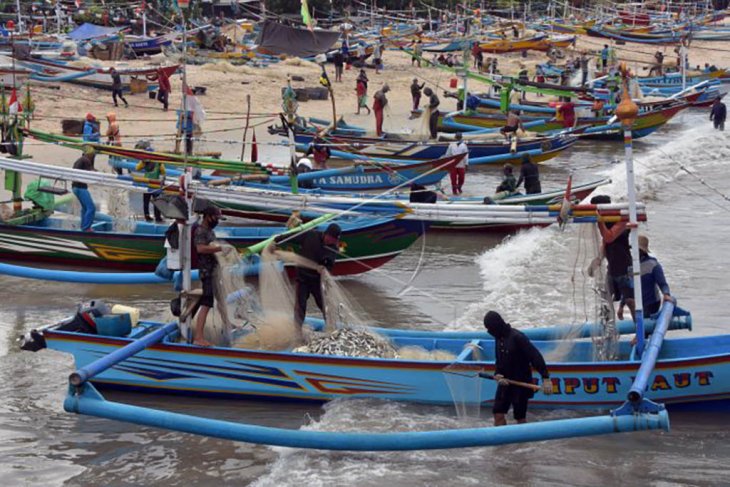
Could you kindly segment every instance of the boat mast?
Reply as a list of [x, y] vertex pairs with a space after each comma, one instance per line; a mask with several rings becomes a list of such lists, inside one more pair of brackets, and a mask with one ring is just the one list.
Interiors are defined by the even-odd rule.
[[22, 28], [23, 24], [22, 19], [20, 4], [20, 0], [16, 0], [16, 5], [18, 20], [18, 32], [22, 32]]
[[639, 257], [638, 236], [638, 223], [636, 201], [635, 176], [633, 164], [632, 143], [632, 126], [639, 112], [638, 107], [629, 95], [628, 82], [630, 74], [624, 62], [620, 68], [623, 78], [623, 89], [622, 98], [615, 112], [617, 117], [622, 123], [624, 135], [626, 173], [629, 210], [630, 243], [632, 262], [632, 271], [634, 290], [636, 333], [636, 356], [640, 358], [644, 348], [644, 330], [641, 273]]

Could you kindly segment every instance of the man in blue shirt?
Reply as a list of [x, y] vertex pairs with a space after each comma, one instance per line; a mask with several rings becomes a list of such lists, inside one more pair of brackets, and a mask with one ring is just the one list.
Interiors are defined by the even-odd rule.
[[[642, 292], [642, 299], [644, 318], [648, 318], [657, 313], [661, 307], [662, 300], [673, 300], [672, 296], [661, 265], [656, 258], [649, 254], [649, 241], [647, 236], [639, 235], [639, 246]], [[618, 319], [623, 319], [623, 312], [624, 302], [622, 300], [617, 313]], [[631, 273], [631, 267], [628, 272]]]
[[608, 45], [604, 45], [603, 49], [602, 49], [601, 54], [602, 68], [605, 70], [607, 68], [609, 53], [609, 47]]

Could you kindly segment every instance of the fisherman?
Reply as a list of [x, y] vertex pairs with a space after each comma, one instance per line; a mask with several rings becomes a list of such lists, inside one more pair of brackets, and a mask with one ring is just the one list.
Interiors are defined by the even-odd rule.
[[[106, 132], [107, 144], [113, 146], [122, 146], [119, 125], [116, 119], [116, 114], [113, 112], [108, 112], [107, 117], [108, 127]], [[123, 171], [119, 164], [119, 157], [115, 156], [110, 156], [109, 161], [115, 173], [121, 175]]]
[[[670, 293], [670, 289], [665, 277], [662, 266], [655, 257], [649, 254], [649, 238], [641, 234], [638, 238], [642, 293], [642, 301], [644, 318], [649, 318], [658, 312], [661, 307], [662, 301], [674, 301]], [[623, 319], [624, 300], [622, 300], [619, 305], [617, 316], [619, 319]], [[629, 267], [629, 273], [630, 275], [633, 267]]]
[[199, 301], [199, 309], [196, 316], [196, 322], [193, 337], [193, 344], [206, 347], [213, 345], [204, 338], [204, 329], [208, 314], [215, 303], [215, 287], [214, 278], [218, 264], [215, 254], [224, 251], [223, 246], [212, 243], [217, 239], [214, 230], [222, 218], [220, 209], [210, 204], [202, 211], [202, 220], [195, 230], [194, 240], [200, 279], [202, 286], [202, 296]]
[[308, 296], [313, 296], [317, 305], [324, 315], [325, 309], [322, 291], [321, 274], [325, 269], [331, 270], [334, 266], [338, 251], [341, 229], [338, 224], [331, 223], [324, 232], [313, 230], [301, 233], [293, 237], [289, 235], [281, 235], [274, 240], [277, 245], [283, 242], [296, 243], [300, 245], [298, 254], [307, 259], [314, 264], [315, 268], [300, 266], [296, 266], [296, 287], [295, 318], [296, 323], [301, 325], [306, 315]]
[[[136, 171], [144, 171], [144, 177], [148, 180], [148, 184], [152, 181], [159, 181], [160, 188], [162, 188], [164, 184], [164, 179], [166, 174], [166, 170], [164, 164], [148, 160], [141, 160], [136, 166]], [[152, 197], [155, 191], [151, 187], [147, 192], [143, 193], [143, 210], [145, 221], [152, 222], [149, 211], [149, 207], [152, 201]], [[155, 221], [160, 224], [163, 220], [160, 210], [156, 206], [152, 205], [153, 207]], [[152, 151], [151, 146], [146, 150]]]
[[419, 69], [421, 66], [421, 60], [423, 53], [422, 39], [419, 39], [414, 42], [413, 47], [413, 55], [411, 59], [411, 63], [412, 67], [416, 62]]
[[589, 63], [590, 61], [584, 50], [581, 55], [579, 59], [581, 71], [582, 78], [581, 79], [581, 86], [585, 86], [588, 80], [589, 70]]
[[370, 109], [367, 105], [367, 96], [368, 78], [364, 70], [361, 69], [356, 82], [356, 87], [357, 99], [358, 105], [356, 114], [360, 115], [360, 109], [362, 108], [366, 109], [369, 116], [371, 112]]
[[[523, 83], [529, 82], [529, 72], [527, 68], [523, 63], [522, 65], [520, 65], [521, 69], [518, 73], [518, 82]], [[526, 91], [522, 90], [524, 91], [521, 91], [520, 100], [522, 101], [526, 100]]]
[[440, 101], [438, 97], [431, 88], [425, 88], [424, 94], [429, 97], [429, 102], [428, 107], [430, 115], [429, 118], [429, 130], [431, 139], [437, 139], [438, 135], [438, 122], [439, 112], [438, 108], [440, 104]]
[[318, 134], [317, 134], [310, 145], [305, 155], [312, 155], [314, 160], [314, 170], [320, 170], [327, 169], [327, 161], [331, 156], [331, 151], [325, 140]]
[[342, 78], [344, 67], [345, 58], [341, 50], [337, 49], [333, 55], [333, 63], [335, 67], [335, 82], [342, 82]]
[[[73, 181], [72, 184], [72, 191], [78, 200], [81, 206], [81, 221], [80, 226], [82, 231], [87, 232], [91, 232], [95, 217], [96, 208], [86, 183], [78, 182]], [[81, 157], [74, 162], [73, 169], [88, 171], [96, 171], [94, 166], [95, 150], [89, 146], [84, 146], [84, 151]]]
[[450, 177], [452, 188], [452, 194], [457, 195], [462, 194], [462, 188], [465, 181], [465, 174], [468, 166], [469, 150], [467, 144], [462, 139], [462, 132], [457, 132], [455, 136], [455, 141], [450, 143], [445, 154], [445, 157], [449, 157], [464, 154], [464, 157], [456, 165], [451, 167], [450, 172]]
[[110, 74], [112, 79], [112, 96], [115, 108], [118, 104], [117, 97], [123, 101], [126, 109], [129, 105], [123, 95], [123, 86], [121, 76], [113, 66], [110, 70]]
[[475, 56], [476, 64], [477, 71], [480, 73], [484, 71], [484, 56], [481, 50], [479, 50]]
[[[632, 286], [628, 271], [632, 261], [629, 240], [630, 231], [626, 222], [608, 222], [598, 221], [598, 227], [602, 237], [603, 254], [608, 262], [608, 273], [614, 296], [614, 300], [621, 300], [629, 307], [632, 317], [635, 321], [635, 305]], [[610, 197], [606, 195], [598, 195], [591, 198], [590, 204], [607, 204], [611, 203]]]
[[158, 83], [158, 87], [157, 100], [163, 104], [163, 110], [168, 111], [169, 98], [169, 94], [171, 91], [171, 85], [170, 80], [163, 68], [158, 68], [157, 73]]
[[515, 134], [520, 129], [524, 130], [522, 123], [517, 110], [510, 110], [510, 111], [507, 117], [505, 126], [500, 129], [500, 131], [505, 138], [509, 138], [509, 134]]
[[376, 133], [380, 138], [383, 134], [384, 110], [388, 103], [386, 95], [390, 90], [389, 86], [386, 83], [381, 89], [376, 92], [374, 96], [373, 111], [375, 115], [376, 123]]
[[605, 43], [604, 46], [600, 53], [601, 58], [602, 68], [605, 71], [608, 65], [609, 53], [609, 46]]
[[522, 158], [520, 170], [520, 174], [515, 186], [515, 189], [519, 187], [524, 181], [525, 194], [538, 194], [542, 192], [539, 174], [539, 169], [537, 164], [533, 163], [529, 155], [525, 154]]
[[515, 177], [513, 173], [513, 167], [511, 163], [506, 163], [503, 167], [503, 178], [500, 184], [496, 189], [496, 193], [493, 199], [502, 199], [507, 197], [515, 193], [517, 186], [517, 182]]
[[193, 155], [193, 142], [195, 126], [194, 121], [194, 112], [190, 110], [186, 110], [178, 116], [178, 132], [184, 135], [185, 145], [185, 155]]
[[417, 111], [419, 109], [421, 96], [422, 94], [422, 90], [425, 86], [425, 82], [419, 85], [417, 78], [414, 78], [412, 83], [410, 87], [413, 103], [413, 111]]
[[85, 142], [100, 143], [100, 129], [99, 124], [95, 116], [89, 112], [86, 114], [85, 121], [83, 126], [83, 130], [82, 139]]
[[529, 400], [535, 393], [530, 389], [511, 384], [509, 380], [527, 383], [532, 383], [532, 368], [536, 368], [542, 379], [542, 392], [547, 395], [553, 394], [553, 387], [545, 361], [542, 355], [525, 334], [506, 323], [499, 313], [490, 310], [485, 316], [483, 321], [488, 333], [494, 337], [495, 365], [495, 372], [494, 377], [498, 384], [494, 399], [493, 412], [495, 426], [502, 426], [507, 424], [506, 415], [511, 407], [513, 412], [513, 416], [517, 423], [526, 423], [526, 418]]
[[564, 128], [573, 128], [576, 122], [575, 111], [575, 104], [572, 103], [569, 97], [564, 97], [562, 103], [560, 103], [557, 109], [557, 118], [561, 120]]
[[710, 114], [710, 119], [713, 123], [714, 128], [717, 130], [724, 131], [724, 126], [727, 114], [726, 105], [722, 102], [720, 98], [716, 98], [713, 103]]
[[382, 63], [382, 51], [383, 53], [382, 39], [375, 43], [373, 54], [373, 61], [375, 69], [376, 74], [380, 74], [380, 70], [383, 68]]
[[479, 71], [481, 71], [481, 69], [479, 65], [478, 64], [478, 57], [481, 52], [481, 48], [480, 47], [479, 42], [475, 41], [472, 43], [471, 52], [473, 60], [473, 67]]

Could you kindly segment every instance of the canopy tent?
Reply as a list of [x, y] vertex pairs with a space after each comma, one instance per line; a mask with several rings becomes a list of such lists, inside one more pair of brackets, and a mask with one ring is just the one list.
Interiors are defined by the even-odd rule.
[[69, 38], [75, 41], [81, 41], [114, 35], [125, 28], [121, 27], [104, 27], [89, 23], [85, 23], [78, 27], [68, 34]]
[[259, 52], [275, 55], [282, 54], [301, 57], [308, 57], [327, 52], [336, 43], [340, 36], [340, 32], [320, 30], [312, 30], [289, 27], [273, 21], [264, 21], [257, 42]]

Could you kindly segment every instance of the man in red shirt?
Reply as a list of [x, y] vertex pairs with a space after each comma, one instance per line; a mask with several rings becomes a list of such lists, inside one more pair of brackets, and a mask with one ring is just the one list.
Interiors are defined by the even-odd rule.
[[575, 125], [576, 121], [575, 114], [575, 105], [566, 97], [563, 102], [559, 105], [558, 112], [562, 120], [563, 126], [566, 128], [571, 128]]

